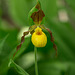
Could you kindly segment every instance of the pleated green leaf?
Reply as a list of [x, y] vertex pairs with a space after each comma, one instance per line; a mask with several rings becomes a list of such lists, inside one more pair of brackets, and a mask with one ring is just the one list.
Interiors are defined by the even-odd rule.
[[10, 67], [14, 67], [17, 72], [21, 75], [30, 75], [25, 71], [18, 65], [17, 65], [11, 58], [8, 66]]

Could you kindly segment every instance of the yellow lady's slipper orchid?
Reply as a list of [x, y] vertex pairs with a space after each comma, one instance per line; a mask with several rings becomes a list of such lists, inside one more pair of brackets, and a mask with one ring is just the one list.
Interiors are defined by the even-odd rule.
[[37, 47], [45, 47], [47, 43], [47, 37], [44, 32], [43, 32], [41, 28], [37, 27], [35, 30], [35, 31], [32, 35], [31, 40], [34, 46]]
[[[47, 37], [43, 31], [41, 30], [43, 29], [49, 32], [49, 33], [51, 37], [50, 39], [52, 40], [49, 40], [53, 43], [53, 47], [56, 51], [56, 57], [57, 55], [57, 47], [55, 43], [54, 42], [54, 38], [53, 38], [51, 30], [47, 28], [45, 28], [43, 24], [45, 23], [43, 23], [45, 16], [45, 15], [42, 9], [41, 10], [40, 2], [38, 1], [36, 6], [30, 11], [29, 16], [30, 25], [31, 25], [29, 28], [29, 30], [25, 32], [23, 32], [23, 36], [21, 38], [21, 43], [17, 46], [16, 51], [13, 56], [14, 57], [17, 52], [21, 47], [25, 40], [25, 38], [24, 37], [28, 35], [30, 33], [32, 35], [31, 40], [34, 46], [37, 47], [45, 47], [47, 43]], [[36, 8], [37, 10], [38, 11], [35, 10]], [[32, 20], [31, 21], [31, 19], [32, 19]], [[40, 27], [37, 27], [38, 26]], [[36, 29], [35, 30], [35, 28], [36, 28]], [[35, 32], [34, 33], [34, 31], [35, 31]]]

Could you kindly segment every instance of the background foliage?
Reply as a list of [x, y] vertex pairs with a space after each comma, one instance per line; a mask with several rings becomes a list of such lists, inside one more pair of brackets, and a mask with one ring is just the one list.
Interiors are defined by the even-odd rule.
[[[45, 26], [51, 29], [52, 32], [55, 39], [55, 42], [57, 46], [58, 50], [58, 56], [56, 59], [55, 55], [55, 52], [53, 48], [48, 47], [43, 50], [44, 49], [39, 49], [38, 52], [38, 61], [39, 75], [75, 75], [75, 13], [75, 0], [40, 0], [42, 8], [45, 14], [46, 19]], [[28, 35], [25, 39], [25, 41], [21, 48], [18, 52], [15, 57], [15, 64], [11, 59], [11, 62], [10, 59], [12, 58], [13, 54], [16, 50], [16, 46], [20, 43], [20, 39], [22, 35], [23, 31], [26, 31], [30, 25], [28, 21], [28, 14], [31, 8], [36, 4], [36, 0], [0, 0], [0, 75], [29, 75], [35, 75], [34, 67], [35, 69], [34, 62], [34, 48], [31, 42], [30, 35]], [[7, 67], [11, 65], [12, 65], [11, 67]], [[9, 63], [9, 61], [10, 61], [12, 64]], [[48, 43], [49, 45], [51, 44], [49, 43]], [[13, 68], [14, 67], [16, 68]]]

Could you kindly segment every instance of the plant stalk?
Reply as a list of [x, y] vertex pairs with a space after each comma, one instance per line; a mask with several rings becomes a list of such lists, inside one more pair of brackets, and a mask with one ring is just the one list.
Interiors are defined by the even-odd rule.
[[37, 49], [38, 48], [34, 47], [35, 55], [35, 71], [36, 75], [38, 75], [38, 71], [37, 60]]

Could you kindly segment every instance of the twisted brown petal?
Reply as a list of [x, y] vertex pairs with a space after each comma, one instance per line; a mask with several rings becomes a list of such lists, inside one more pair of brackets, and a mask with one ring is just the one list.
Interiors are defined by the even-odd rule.
[[21, 36], [21, 41], [20, 45], [17, 46], [16, 51], [13, 56], [14, 57], [17, 52], [21, 47], [22, 44], [24, 43], [25, 39], [24, 37], [27, 35], [28, 35], [29, 31], [25, 32], [24, 31], [22, 38]]
[[57, 47], [55, 43], [54, 42], [54, 36], [53, 38], [52, 33], [50, 29], [46, 28], [46, 30], [50, 33], [51, 39], [52, 44], [53, 42], [53, 47], [56, 51], [56, 57], [57, 55]]
[[38, 11], [33, 13], [31, 16], [31, 17], [33, 20], [35, 24], [40, 24], [42, 20], [45, 15], [43, 11], [40, 9]]

